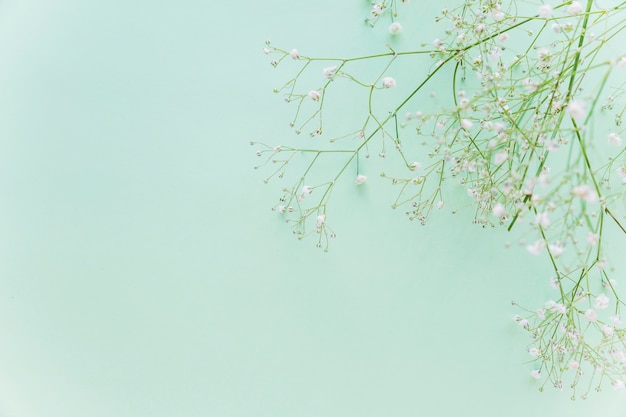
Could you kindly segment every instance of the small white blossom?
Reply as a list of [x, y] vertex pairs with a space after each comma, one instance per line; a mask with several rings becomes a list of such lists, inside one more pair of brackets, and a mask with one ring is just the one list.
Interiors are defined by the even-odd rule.
[[548, 246], [549, 250], [553, 257], [558, 257], [565, 251], [564, 246], [560, 243], [556, 243], [554, 244], [549, 244]]
[[299, 53], [297, 49], [292, 49], [289, 54], [290, 55], [292, 59], [296, 60], [300, 58]]
[[619, 315], [614, 315], [609, 318], [609, 319], [614, 326], [620, 326], [622, 323], [621, 319]]
[[589, 203], [594, 203], [598, 201], [598, 196], [596, 192], [589, 186], [585, 184], [580, 185], [576, 186], [572, 189], [572, 194], [577, 197], [582, 199]]
[[626, 354], [624, 351], [618, 350], [612, 350], [610, 353], [613, 359], [623, 363], [626, 362]]
[[560, 24], [556, 23], [552, 24], [551, 28], [554, 32], [558, 34], [559, 33], [562, 31], [562, 26]]
[[332, 79], [335, 75], [337, 70], [337, 66], [330, 66], [332, 67], [327, 67], [323, 68], [323, 76], [328, 79]]
[[314, 101], [319, 101], [319, 100], [321, 96], [319, 92], [315, 90], [311, 90], [308, 94], [308, 97], [312, 99]]
[[367, 179], [367, 176], [360, 174], [356, 176], [355, 183], [359, 185], [360, 185], [365, 183]]
[[614, 390], [617, 390], [624, 389], [625, 385], [624, 381], [619, 379], [614, 381], [613, 381], [612, 385]]
[[506, 151], [501, 151], [496, 154], [494, 158], [494, 161], [496, 165], [500, 165], [505, 162], [508, 158], [508, 152]]
[[382, 79], [382, 84], [384, 88], [391, 88], [396, 86], [396, 82], [394, 78], [390, 77], [386, 77]]
[[534, 379], [539, 379], [541, 378], [541, 374], [539, 370], [532, 370], [530, 374]]
[[277, 209], [278, 212], [280, 213], [284, 213], [286, 209], [286, 206], [282, 205], [279, 205]]
[[574, 360], [570, 360], [568, 364], [568, 367], [571, 369], [575, 370], [579, 368], [580, 367], [580, 363], [578, 361]]
[[460, 124], [462, 128], [467, 130], [471, 128], [473, 126], [473, 122], [471, 120], [467, 119], [461, 119], [461, 123]]
[[538, 50], [537, 54], [539, 62], [543, 65], [545, 65], [549, 63], [552, 57], [552, 54], [549, 49], [545, 48], [542, 48]]
[[565, 306], [561, 303], [557, 303], [554, 307], [554, 311], [561, 314], [566, 314], [567, 310]]
[[544, 212], [543, 213], [539, 213], [537, 214], [535, 219], [535, 223], [543, 228], [549, 226], [550, 222], [549, 216], [548, 213]]
[[626, 57], [621, 57], [617, 62], [617, 66], [619, 69], [623, 69], [626, 68]]
[[539, 349], [535, 347], [530, 347], [532, 348], [529, 348], [528, 352], [531, 356], [535, 357], [539, 356], [540, 353]]
[[390, 34], [395, 35], [401, 31], [402, 29], [402, 25], [398, 22], [394, 22], [389, 26], [388, 30]]
[[599, 294], [596, 298], [594, 305], [595, 308], [600, 309], [606, 309], [609, 305], [610, 300], [609, 297], [604, 294]]
[[551, 17], [553, 11], [553, 7], [548, 4], [544, 4], [539, 7], [538, 11], [539, 17], [543, 18], [547, 18]]
[[321, 214], [317, 216], [317, 226], [318, 228], [322, 226], [325, 223], [326, 217], [324, 214]]
[[589, 245], [592, 246], [596, 246], [598, 242], [599, 237], [598, 234], [591, 232], [590, 231], [587, 235], [586, 239]]
[[303, 195], [307, 195], [311, 194], [312, 191], [312, 187], [308, 185], [304, 185], [301, 190], [301, 192]]
[[560, 282], [558, 278], [556, 277], [552, 277], [550, 280], [550, 284], [551, 288], [556, 289], [558, 289], [560, 286]]
[[605, 336], [609, 337], [613, 335], [614, 333], [614, 328], [610, 326], [606, 325], [605, 324], [602, 328], [602, 331]]
[[532, 244], [527, 246], [526, 248], [528, 252], [534, 255], [538, 255], [542, 252], [545, 247], [545, 242], [542, 240], [537, 240]]
[[620, 147], [622, 144], [622, 139], [618, 133], [613, 132], [608, 135], [608, 144], [612, 146]]
[[528, 330], [530, 327], [529, 321], [526, 319], [523, 319], [519, 320], [518, 324], [525, 329]]
[[505, 215], [506, 214], [506, 210], [504, 205], [500, 203], [498, 203], [493, 206], [492, 211], [493, 215], [499, 218]]
[[585, 318], [589, 321], [591, 322], [595, 322], [598, 320], [598, 316], [596, 311], [593, 309], [588, 309], [584, 314]]
[[439, 209], [443, 208], [444, 204], [444, 202], [443, 201], [439, 201], [437, 204], [437, 208]]
[[527, 77], [522, 82], [522, 84], [527, 91], [530, 92], [535, 92], [537, 91], [540, 84], [536, 81], [532, 80], [531, 78]]
[[505, 15], [504, 14], [500, 9], [498, 6], [496, 9], [495, 7], [491, 14], [492, 18], [496, 21], [498, 21], [504, 18]]
[[546, 313], [544, 309], [540, 308], [538, 308], [535, 312], [538, 318], [543, 319], [545, 319], [545, 313]]
[[582, 13], [583, 12], [583, 8], [582, 4], [578, 1], [573, 1], [570, 5], [567, 10], [567, 13], [571, 15], [578, 15]]
[[421, 168], [422, 164], [418, 162], [412, 162], [410, 165], [410, 169], [411, 171], [415, 171]]
[[584, 101], [577, 100], [573, 100], [568, 103], [567, 107], [567, 111], [570, 116], [574, 119], [578, 121], [584, 119], [587, 114], [587, 107]]

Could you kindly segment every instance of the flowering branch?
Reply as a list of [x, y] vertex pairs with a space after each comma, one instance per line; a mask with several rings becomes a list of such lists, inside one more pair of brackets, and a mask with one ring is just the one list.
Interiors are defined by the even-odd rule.
[[[436, 209], [443, 208], [452, 183], [462, 184], [468, 196], [468, 206], [474, 208], [476, 225], [523, 230], [526, 237], [519, 242], [532, 255], [546, 255], [550, 261], [555, 298], [538, 309], [524, 309], [514, 320], [532, 336], [528, 352], [537, 360], [532, 375], [561, 389], [566, 378], [575, 392], [584, 375], [597, 382], [596, 390], [607, 380], [617, 389], [626, 386], [626, 332], [619, 314], [624, 303], [615, 288], [616, 282], [608, 277], [609, 261], [606, 249], [609, 229], [626, 234], [623, 220], [626, 203], [626, 150], [623, 145], [621, 121], [626, 108], [624, 75], [626, 56], [611, 56], [611, 46], [619, 43], [626, 27], [626, 1], [605, 9], [590, 0], [531, 6], [521, 1], [467, 0], [452, 10], [443, 9], [435, 21], [447, 25], [442, 36], [416, 50], [396, 51], [388, 44], [388, 52], [351, 58], [311, 57], [267, 43], [264, 52], [273, 56], [272, 65], [277, 66], [290, 57], [298, 67], [293, 77], [274, 92], [283, 94], [285, 101], [296, 106], [291, 124], [297, 134], [308, 128], [310, 137], [324, 136], [323, 122], [328, 92], [341, 82], [367, 95], [360, 125], [313, 147], [290, 147], [253, 141], [263, 162], [257, 167], [277, 166], [265, 179], [283, 178], [298, 154], [305, 160], [291, 186], [285, 187], [275, 210], [283, 215], [298, 237], [317, 236], [317, 246], [326, 249], [335, 232], [328, 224], [334, 186], [351, 172], [355, 186], [366, 186], [367, 177], [361, 170], [361, 159], [370, 159], [370, 147], [379, 147], [378, 157], [387, 158], [390, 144], [399, 160], [398, 173], [381, 173], [381, 177], [400, 187], [392, 208], [405, 207], [408, 218], [424, 224]], [[366, 22], [373, 26], [387, 13], [391, 18], [389, 33], [399, 37], [403, 27], [397, 19], [402, 5], [392, 0], [375, 3]], [[432, 94], [425, 99], [425, 88], [444, 77], [452, 89], [442, 100]], [[419, 81], [402, 77], [403, 68], [413, 68], [416, 61], [429, 69]], [[301, 88], [317, 64], [322, 64], [320, 82], [315, 88]], [[386, 105], [385, 92], [400, 89], [404, 94], [396, 105]], [[357, 66], [367, 61], [375, 75]], [[612, 115], [613, 127], [604, 121]], [[328, 166], [336, 167], [329, 176]]]

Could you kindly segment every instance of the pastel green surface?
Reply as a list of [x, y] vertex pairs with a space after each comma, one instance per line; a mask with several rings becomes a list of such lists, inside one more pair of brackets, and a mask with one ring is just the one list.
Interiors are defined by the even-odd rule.
[[[511, 299], [538, 306], [550, 295], [544, 262], [504, 248], [505, 232], [479, 230], [463, 215], [438, 214], [426, 228], [406, 221], [401, 213], [389, 210], [389, 193], [372, 163], [368, 188], [359, 192], [348, 186], [334, 215], [339, 235], [328, 254], [315, 249], [311, 241], [298, 242], [270, 208], [276, 203], [282, 183], [262, 184], [263, 173], [251, 168], [257, 161], [250, 140], [284, 143], [296, 140], [287, 125], [292, 110], [270, 91], [284, 81], [260, 51], [267, 36], [286, 48], [296, 47], [317, 54], [369, 53], [384, 50], [384, 26], [370, 31], [359, 18], [367, 13], [367, 2], [297, 2], [282, 0], [232, 2], [115, 0], [3, 0], [0, 4], [0, 411], [2, 417], [112, 416], [355, 417], [395, 416], [621, 416], [626, 403], [623, 394], [606, 391], [572, 403], [568, 390], [538, 392], [525, 351], [526, 335], [512, 321]], [[404, 46], [433, 39], [426, 26], [405, 32]]]

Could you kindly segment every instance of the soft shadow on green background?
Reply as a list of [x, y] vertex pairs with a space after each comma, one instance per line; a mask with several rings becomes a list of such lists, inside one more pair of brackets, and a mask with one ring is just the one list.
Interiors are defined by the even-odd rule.
[[[360, 20], [367, 12], [367, 2], [246, 1], [233, 3], [190, 0], [157, 3], [145, 1], [7, 0], [0, 4], [0, 366], [0, 415], [8, 417], [55, 416], [192, 416], [353, 417], [438, 415], [521, 416], [562, 415], [577, 416], [618, 416], [626, 405], [623, 394], [607, 390], [584, 401], [569, 401], [570, 392], [538, 392], [525, 351], [526, 335], [513, 322], [512, 298], [534, 307], [551, 296], [545, 263], [503, 246], [505, 232], [478, 230], [466, 214], [455, 217], [442, 212], [425, 228], [406, 221], [401, 213], [388, 209], [391, 196], [372, 163], [368, 188], [346, 192], [334, 214], [339, 235], [328, 254], [315, 249], [312, 241], [298, 242], [270, 208], [276, 203], [283, 183], [262, 184], [263, 173], [251, 169], [257, 161], [249, 140], [288, 143], [298, 140], [286, 126], [292, 110], [270, 91], [284, 81], [261, 52], [266, 36], [286, 48], [296, 47], [314, 54], [358, 54], [385, 50], [385, 26], [370, 31]], [[423, 27], [405, 31], [398, 43], [407, 47], [436, 38]], [[426, 14], [433, 11], [414, 4], [410, 10]], [[357, 120], [354, 114], [337, 116]]]

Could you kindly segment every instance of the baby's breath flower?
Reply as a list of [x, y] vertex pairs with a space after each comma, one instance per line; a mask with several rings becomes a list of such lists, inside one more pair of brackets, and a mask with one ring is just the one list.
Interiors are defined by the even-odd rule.
[[594, 203], [598, 201], [598, 196], [596, 192], [589, 186], [585, 184], [580, 185], [576, 186], [572, 189], [572, 194], [577, 197], [582, 199], [589, 203]]
[[538, 11], [539, 17], [544, 18], [550, 18], [552, 14], [553, 10], [552, 6], [548, 4], [544, 4], [539, 7]]
[[531, 78], [527, 77], [522, 82], [522, 84], [527, 91], [531, 92], [535, 92], [538, 90], [539, 84], [538, 82], [532, 80]]
[[506, 212], [504, 205], [500, 203], [498, 203], [494, 205], [492, 209], [492, 214], [498, 218], [503, 216], [507, 213]]
[[461, 119], [461, 127], [466, 130], [472, 128], [473, 124], [473, 123], [471, 120], [467, 119]]
[[527, 248], [526, 248], [529, 253], [534, 255], [538, 255], [542, 252], [545, 247], [545, 242], [542, 240], [537, 240], [532, 244], [527, 246]]
[[622, 146], [622, 140], [621, 136], [617, 133], [613, 132], [608, 134], [608, 143], [609, 145], [618, 147]]
[[585, 311], [584, 315], [587, 320], [591, 322], [595, 322], [598, 320], [598, 316], [596, 311], [593, 309], [589, 309]]
[[540, 370], [532, 370], [530, 374], [532, 378], [536, 379], [540, 379], [541, 378], [541, 374]]
[[583, 5], [578, 1], [573, 1], [567, 9], [567, 13], [571, 15], [578, 15], [582, 13], [583, 11]]
[[550, 244], [549, 243], [548, 248], [550, 252], [554, 258], [558, 258], [565, 250], [564, 246], [560, 243], [556, 243], [554, 244]]
[[324, 214], [320, 214], [319, 216], [318, 214], [316, 221], [317, 219], [317, 226], [318, 228], [322, 226], [325, 222], [326, 220], [326, 216]]
[[508, 158], [508, 152], [506, 151], [502, 151], [495, 154], [494, 161], [496, 165], [500, 165], [505, 162]]
[[573, 100], [568, 103], [567, 107], [567, 111], [570, 116], [571, 117], [576, 120], [581, 120], [585, 118], [587, 114], [587, 109], [586, 105], [583, 101], [577, 100]]
[[539, 356], [540, 353], [539, 349], [535, 347], [530, 347], [532, 348], [529, 348], [528, 352], [531, 356], [535, 357]]
[[390, 34], [395, 35], [399, 33], [402, 29], [402, 25], [398, 22], [394, 22], [389, 26], [388, 30]]
[[542, 48], [537, 51], [537, 56], [539, 63], [543, 66], [547, 65], [551, 62], [552, 55], [551, 51], [547, 48]]
[[303, 195], [307, 195], [311, 194], [312, 191], [312, 187], [308, 185], [304, 185], [301, 190], [301, 192]]
[[292, 59], [296, 60], [300, 58], [299, 53], [297, 49], [292, 49], [289, 55], [290, 55]]
[[602, 328], [602, 333], [607, 337], [609, 337], [613, 335], [614, 333], [614, 328], [610, 326], [606, 325], [605, 324]]
[[598, 242], [599, 235], [595, 233], [591, 232], [588, 232], [586, 239], [589, 245], [592, 246], [596, 246]]
[[382, 79], [382, 84], [384, 88], [391, 88], [396, 86], [396, 82], [394, 78], [390, 77], [386, 77]]
[[319, 101], [319, 100], [321, 96], [319, 92], [315, 90], [311, 90], [310, 92], [309, 90], [308, 97], [310, 98], [314, 101]]
[[337, 66], [329, 66], [331, 67], [327, 67], [323, 68], [323, 74], [324, 78], [328, 79], [332, 79], [335, 75], [338, 68]]
[[364, 184], [366, 182], [367, 178], [367, 176], [360, 174], [356, 176], [355, 183], [358, 185]]
[[410, 164], [410, 169], [411, 171], [415, 171], [421, 168], [421, 166], [422, 166], [420, 162], [415, 161]]
[[600, 309], [606, 309], [608, 306], [610, 301], [608, 297], [604, 294], [599, 294], [596, 298], [594, 305], [595, 308]]
[[548, 227], [550, 223], [549, 215], [546, 211], [541, 213], [537, 213], [535, 220], [536, 224], [541, 227], [544, 228]]
[[497, 8], [493, 10], [491, 15], [492, 17], [495, 21], [499, 21], [503, 19], [505, 16], [505, 15], [498, 7], [498, 8]]

